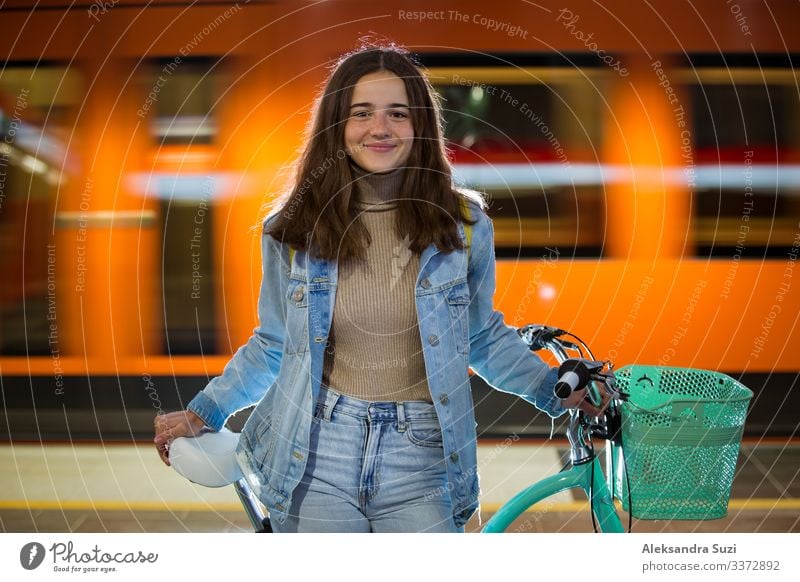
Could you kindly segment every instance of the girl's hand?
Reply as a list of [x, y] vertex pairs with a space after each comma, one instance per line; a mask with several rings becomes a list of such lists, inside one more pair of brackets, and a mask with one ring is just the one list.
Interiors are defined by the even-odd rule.
[[568, 398], [562, 400], [563, 408], [572, 409], [578, 408], [590, 416], [596, 417], [601, 415], [605, 409], [610, 397], [602, 387], [601, 390], [602, 402], [600, 407], [595, 406], [585, 399], [587, 388], [572, 392]]
[[198, 435], [205, 426], [204, 421], [193, 412], [187, 410], [157, 415], [154, 420], [154, 425], [155, 435], [154, 442], [158, 451], [159, 456], [164, 463], [169, 466], [170, 464], [168, 457], [170, 444], [175, 438], [182, 437], [193, 437]]

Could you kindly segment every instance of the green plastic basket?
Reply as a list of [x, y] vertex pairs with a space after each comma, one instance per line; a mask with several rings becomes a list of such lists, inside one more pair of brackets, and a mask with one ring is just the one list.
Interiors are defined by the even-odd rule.
[[621, 406], [623, 454], [615, 478], [615, 495], [622, 503], [624, 509], [639, 519], [670, 519], [703, 520], [722, 518], [726, 515], [748, 404], [753, 392], [729, 376], [715, 372], [691, 369], [633, 365], [616, 370], [619, 388], [630, 396]]

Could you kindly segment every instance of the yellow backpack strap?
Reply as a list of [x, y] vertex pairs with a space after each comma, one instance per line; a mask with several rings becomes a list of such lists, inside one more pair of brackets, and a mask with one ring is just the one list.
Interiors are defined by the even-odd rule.
[[290, 246], [288, 251], [289, 255], [289, 265], [290, 269], [293, 262], [293, 260], [295, 253], [296, 252], [294, 248]]
[[[467, 259], [469, 259], [469, 254], [471, 245], [472, 235], [472, 225], [465, 222], [464, 225], [464, 229], [466, 244]], [[471, 220], [471, 211], [468, 203], [465, 198], [461, 198], [461, 204], [462, 212], [464, 216], [467, 220]]]

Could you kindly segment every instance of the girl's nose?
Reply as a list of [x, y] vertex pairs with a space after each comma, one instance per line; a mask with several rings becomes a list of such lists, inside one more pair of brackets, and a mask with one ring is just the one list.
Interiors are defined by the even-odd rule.
[[377, 135], [384, 136], [389, 134], [388, 126], [387, 121], [387, 116], [385, 112], [380, 111], [376, 111], [373, 116], [372, 123], [370, 130], [373, 135]]

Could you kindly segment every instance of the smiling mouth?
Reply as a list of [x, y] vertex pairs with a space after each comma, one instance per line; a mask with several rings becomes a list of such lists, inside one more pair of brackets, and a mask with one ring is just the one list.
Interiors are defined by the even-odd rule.
[[386, 152], [392, 150], [396, 147], [394, 144], [366, 144], [364, 147], [369, 150], [377, 152]]

